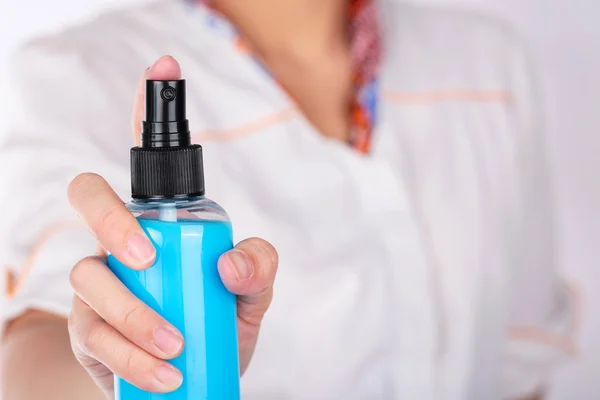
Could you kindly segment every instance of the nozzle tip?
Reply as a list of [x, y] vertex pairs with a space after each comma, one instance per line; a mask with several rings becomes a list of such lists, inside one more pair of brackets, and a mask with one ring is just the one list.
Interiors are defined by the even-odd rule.
[[174, 122], [181, 121], [186, 119], [186, 95], [185, 80], [148, 80], [146, 83], [146, 106], [145, 121], [151, 123]]

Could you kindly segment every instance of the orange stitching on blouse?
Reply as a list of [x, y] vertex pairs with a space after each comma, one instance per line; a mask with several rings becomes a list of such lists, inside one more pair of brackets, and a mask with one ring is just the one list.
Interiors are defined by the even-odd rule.
[[384, 100], [395, 103], [408, 104], [427, 104], [450, 101], [467, 101], [481, 103], [502, 103], [509, 104], [513, 102], [513, 96], [511, 92], [506, 90], [492, 90], [478, 89], [461, 88], [455, 89], [424, 91], [409, 92], [407, 91], [393, 91], [385, 90], [382, 94]]
[[194, 134], [192, 138], [194, 143], [205, 140], [231, 140], [239, 138], [243, 136], [248, 135], [269, 127], [278, 123], [292, 119], [298, 115], [298, 110], [294, 108], [290, 108], [275, 113], [230, 130], [218, 131], [201, 131]]
[[571, 355], [575, 355], [579, 352], [577, 346], [570, 337], [560, 335], [534, 328], [528, 327], [511, 327], [509, 330], [509, 338], [512, 340], [533, 342], [546, 345], [560, 349]]
[[[506, 90], [494, 90], [472, 89], [464, 88], [466, 89], [424, 91], [420, 92], [397, 91], [383, 90], [382, 95], [383, 99], [392, 103], [407, 104], [429, 104], [448, 101], [468, 101], [480, 103], [494, 102], [510, 104], [513, 100], [512, 93]], [[301, 113], [295, 108], [289, 108], [269, 115], [244, 125], [229, 130], [217, 131], [204, 131], [198, 132], [193, 135], [193, 139], [194, 143], [204, 140], [234, 140], [249, 134], [255, 133], [270, 126], [290, 119], [299, 115]]]
[[579, 331], [583, 318], [583, 294], [579, 285], [573, 282], [567, 282], [567, 288], [572, 301], [574, 310], [571, 325], [568, 330], [564, 335], [553, 333], [532, 327], [520, 326], [516, 326], [508, 328], [508, 335], [509, 339], [519, 341], [527, 341], [539, 343], [558, 348], [569, 354], [574, 355], [578, 353], [578, 346], [574, 343], [573, 338]]
[[44, 244], [46, 244], [49, 239], [59, 232], [62, 231], [73, 228], [79, 228], [83, 226], [81, 222], [75, 221], [64, 221], [52, 225], [43, 231], [32, 249], [27, 256], [25, 261], [21, 268], [17, 277], [10, 266], [5, 266], [6, 284], [6, 290], [5, 295], [9, 298], [14, 298], [23, 287], [25, 282], [31, 271], [32, 266], [36, 261], [40, 251]]

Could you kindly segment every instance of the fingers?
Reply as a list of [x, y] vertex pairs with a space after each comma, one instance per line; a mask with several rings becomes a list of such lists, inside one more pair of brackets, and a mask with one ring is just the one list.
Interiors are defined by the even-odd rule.
[[69, 329], [73, 343], [74, 351], [84, 367], [89, 360], [96, 360], [102, 363], [118, 376], [145, 391], [160, 393], [169, 392], [178, 388], [182, 382], [182, 374], [169, 363], [154, 357], [129, 341], [114, 328], [102, 319], [86, 304], [75, 295], [72, 313], [69, 322]]
[[258, 326], [271, 301], [273, 284], [278, 266], [278, 255], [274, 247], [266, 241], [256, 238], [251, 238], [241, 242], [231, 251], [220, 257], [218, 266], [221, 278], [228, 290], [239, 296], [238, 316], [245, 321]]
[[[102, 178], [92, 174], [84, 174], [77, 177], [71, 184], [69, 188], [69, 200], [73, 206], [103, 246], [123, 263], [134, 269], [143, 269], [149, 267], [155, 259], [155, 249], [135, 220], [126, 209], [119, 198]], [[144, 111], [145, 83], [146, 79], [167, 80], [181, 79], [181, 70], [178, 62], [168, 55], [159, 59], [141, 75], [136, 92], [132, 118], [132, 127], [136, 144], [139, 144], [141, 124]]]
[[114, 255], [119, 261], [133, 269], [145, 269], [152, 265], [156, 253], [154, 247], [134, 217], [128, 210], [117, 195], [103, 178], [95, 174], [87, 173], [78, 176], [69, 184], [68, 197], [72, 206], [105, 249]]
[[278, 254], [272, 245], [261, 239], [252, 238], [241, 242], [233, 249], [220, 257], [218, 265], [220, 275], [222, 280], [229, 291], [238, 295], [238, 332], [240, 363], [240, 372], [244, 373], [252, 356], [257, 340], [261, 321], [272, 300], [273, 292], [273, 284], [278, 266]]
[[145, 92], [145, 84], [146, 80], [176, 80], [181, 79], [181, 71], [179, 63], [175, 59], [170, 56], [164, 56], [158, 60], [141, 75], [138, 81], [134, 102], [132, 118], [132, 129], [134, 138], [134, 142], [136, 146], [140, 144], [141, 123], [143, 122], [145, 106], [144, 107]]
[[182, 336], [176, 329], [153, 310], [132, 294], [107, 267], [102, 260], [96, 257], [88, 257], [79, 262], [73, 269], [71, 273], [71, 284], [77, 295], [95, 311], [99, 316], [131, 342], [155, 356], [164, 359], [170, 359], [179, 355], [183, 349], [184, 341]]

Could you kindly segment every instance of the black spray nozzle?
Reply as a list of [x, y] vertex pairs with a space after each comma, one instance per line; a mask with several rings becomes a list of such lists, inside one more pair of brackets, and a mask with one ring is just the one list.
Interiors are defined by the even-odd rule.
[[185, 80], [173, 80], [169, 81], [147, 80], [146, 85], [146, 96], [145, 119], [142, 125], [142, 148], [157, 147], [177, 147], [190, 145], [190, 136], [188, 120], [186, 118], [186, 93]]
[[166, 81], [148, 80], [146, 86], [146, 104], [145, 119], [142, 124], [141, 147], [134, 147], [131, 151], [131, 174], [132, 196], [137, 199], [166, 199], [204, 196], [204, 180], [202, 146], [191, 143], [188, 120], [186, 118], [186, 103], [185, 80]]

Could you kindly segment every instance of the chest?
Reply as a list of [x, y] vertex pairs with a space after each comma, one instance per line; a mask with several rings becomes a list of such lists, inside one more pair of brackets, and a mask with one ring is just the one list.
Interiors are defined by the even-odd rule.
[[509, 108], [501, 102], [482, 104], [454, 101], [431, 104], [409, 104], [387, 101], [381, 105], [381, 121], [375, 133], [373, 153], [365, 157], [339, 143], [321, 137], [297, 112], [291, 116], [275, 118], [267, 125], [234, 137], [223, 136], [204, 143], [210, 194], [227, 207], [242, 236], [263, 234], [275, 241], [297, 243], [289, 249], [295, 260], [312, 259], [310, 254], [299, 255], [294, 247], [314, 250], [308, 253], [323, 255], [325, 259], [348, 248], [376, 249], [384, 237], [397, 236], [402, 229], [402, 218], [408, 218], [418, 225], [417, 235], [429, 246], [428, 254], [435, 254], [436, 264], [458, 264], [466, 276], [472, 272], [463, 269], [481, 263], [479, 253], [489, 251], [486, 246], [502, 249], [504, 228], [511, 218], [513, 187], [516, 181], [514, 131]]
[[[406, 95], [388, 94], [387, 117], [388, 129], [396, 131], [394, 135], [380, 136], [377, 148], [388, 153], [389, 159], [394, 159], [397, 170], [402, 172], [415, 214], [433, 289], [432, 308], [436, 321], [437, 337], [436, 362], [440, 372], [439, 390], [443, 393], [462, 393], [461, 382], [467, 382], [474, 370], [484, 367], [491, 376], [499, 376], [500, 371], [491, 371], [495, 366], [490, 364], [480, 365], [481, 355], [476, 349], [486, 348], [489, 354], [501, 350], [504, 336], [510, 281], [514, 272], [514, 260], [516, 249], [511, 246], [510, 232], [518, 215], [516, 207], [517, 183], [519, 179], [516, 166], [516, 143], [517, 127], [509, 105], [501, 101], [478, 102], [449, 99], [445, 101], [419, 101]], [[396, 151], [395, 156], [388, 148]]]
[[[510, 251], [506, 234], [512, 215], [511, 197], [516, 176], [514, 169], [514, 129], [509, 110], [504, 103], [476, 104], [454, 101], [435, 104], [405, 104], [388, 100], [382, 103], [380, 125], [375, 133], [373, 153], [367, 158], [340, 144], [323, 138], [299, 115], [277, 121], [260, 129], [231, 140], [217, 140], [204, 142], [208, 192], [230, 212], [237, 238], [256, 236], [272, 241], [280, 251], [281, 271], [277, 304], [283, 309], [293, 309], [297, 296], [333, 277], [339, 282], [345, 282], [370, 310], [388, 310], [373, 314], [372, 323], [394, 333], [398, 353], [403, 357], [413, 353], [416, 359], [438, 364], [449, 386], [466, 380], [472, 367], [463, 360], [473, 358], [473, 344], [482, 334], [481, 325], [496, 333], [501, 332], [509, 277]], [[335, 295], [325, 290], [333, 297], [319, 298], [319, 305], [335, 300]], [[366, 326], [352, 326], [352, 330], [367, 335]], [[283, 331], [290, 322], [280, 320]]]

